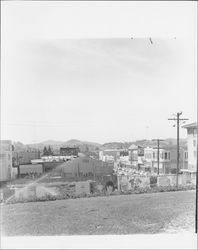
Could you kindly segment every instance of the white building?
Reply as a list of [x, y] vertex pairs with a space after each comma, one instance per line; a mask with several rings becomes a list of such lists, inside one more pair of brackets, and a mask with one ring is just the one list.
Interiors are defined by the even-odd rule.
[[103, 150], [99, 152], [99, 160], [101, 160], [105, 162], [116, 162], [120, 157], [120, 151], [122, 150], [114, 149], [105, 149], [107, 150]]
[[188, 155], [188, 169], [191, 171], [196, 172], [197, 170], [197, 142], [198, 128], [197, 123], [193, 123], [189, 124], [182, 127], [187, 129], [187, 137]]
[[[152, 169], [151, 170], [151, 172], [157, 172], [158, 170], [158, 151], [156, 148], [152, 148], [148, 147], [144, 149], [144, 157], [145, 163], [144, 161], [145, 167]], [[171, 153], [165, 149], [160, 148], [159, 151], [159, 173], [164, 174], [166, 173], [166, 167], [167, 163], [170, 163], [171, 157]]]
[[8, 181], [15, 178], [17, 174], [17, 168], [13, 168], [12, 165], [12, 145], [11, 140], [1, 140], [0, 143], [0, 180], [1, 182], [6, 181]]

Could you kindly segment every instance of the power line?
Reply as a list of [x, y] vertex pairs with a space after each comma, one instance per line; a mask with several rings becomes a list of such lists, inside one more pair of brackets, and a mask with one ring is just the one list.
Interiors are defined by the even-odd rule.
[[178, 121], [177, 122], [177, 164], [176, 179], [176, 185], [178, 188], [178, 181], [179, 165], [179, 160], [180, 156], [179, 149], [179, 135], [180, 121], [190, 120], [187, 118], [180, 118], [180, 117], [182, 114], [182, 112], [177, 112], [176, 117], [177, 118], [168, 118], [168, 120]]

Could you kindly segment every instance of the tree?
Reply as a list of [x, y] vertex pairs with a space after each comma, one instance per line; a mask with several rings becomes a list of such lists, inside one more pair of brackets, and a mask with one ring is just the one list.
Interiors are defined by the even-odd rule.
[[48, 156], [48, 151], [46, 147], [46, 145], [43, 150], [43, 154], [44, 156]]
[[53, 152], [50, 146], [48, 148], [48, 155], [52, 156], [53, 154]]

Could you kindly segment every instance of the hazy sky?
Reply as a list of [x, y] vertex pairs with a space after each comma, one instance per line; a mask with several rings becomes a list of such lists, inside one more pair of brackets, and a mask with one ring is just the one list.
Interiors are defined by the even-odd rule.
[[[196, 105], [197, 101], [196, 65], [196, 12], [194, 3], [174, 3], [170, 9], [170, 3], [144, 5], [131, 2], [119, 3], [113, 2], [106, 4], [98, 2], [92, 3], [68, 2], [2, 2], [2, 66], [1, 89], [1, 139], [9, 139], [26, 143], [38, 142], [49, 139], [60, 140], [67, 140], [73, 138], [102, 143], [110, 141], [129, 141], [139, 139], [144, 139], [176, 137], [176, 129], [172, 127], [173, 123], [167, 120], [176, 112], [183, 111], [183, 117], [190, 118], [189, 122], [195, 122], [197, 113]], [[186, 137], [186, 131], [181, 128], [181, 136]], [[148, 40], [151, 35], [153, 44]]]

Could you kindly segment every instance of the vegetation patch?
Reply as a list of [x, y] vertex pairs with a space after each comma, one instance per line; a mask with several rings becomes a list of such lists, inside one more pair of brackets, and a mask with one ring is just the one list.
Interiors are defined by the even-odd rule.
[[79, 195], [75, 195], [74, 193], [68, 193], [64, 192], [60, 194], [55, 196], [51, 194], [45, 194], [44, 196], [40, 197], [35, 196], [25, 197], [16, 197], [13, 195], [6, 204], [24, 203], [29, 202], [53, 201], [58, 200], [70, 199], [83, 198], [88, 198], [101, 196], [120, 195], [137, 194], [152, 193], [165, 192], [184, 191], [197, 189], [195, 185], [189, 185], [187, 186], [177, 186], [179, 187], [173, 186], [168, 186], [150, 187], [142, 188], [138, 187], [131, 190], [123, 191], [114, 190], [110, 192], [108, 189], [106, 191], [99, 193], [93, 193], [89, 194], [83, 193]]

